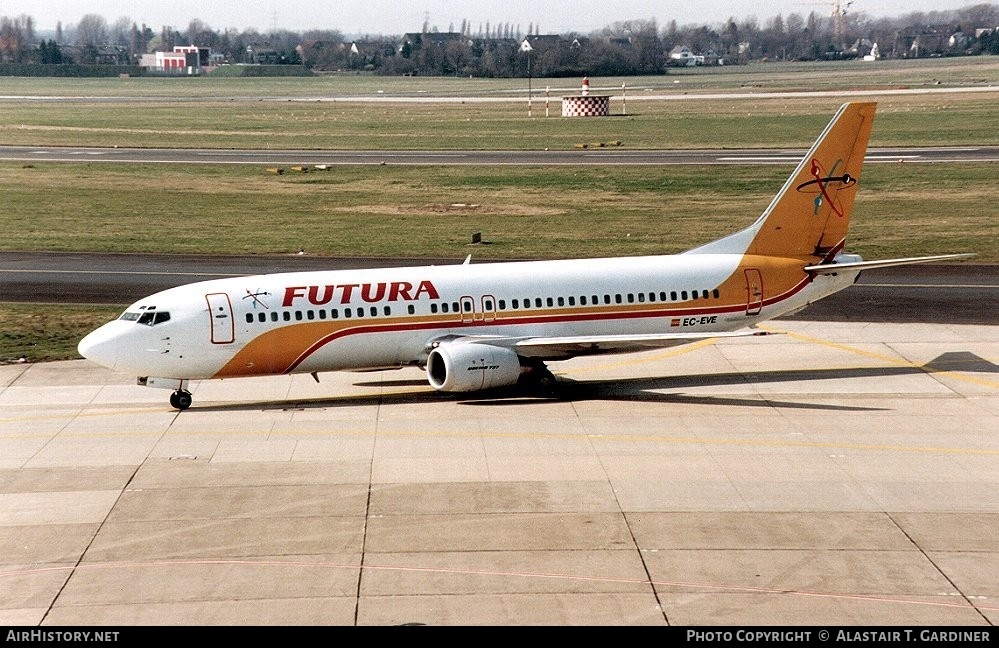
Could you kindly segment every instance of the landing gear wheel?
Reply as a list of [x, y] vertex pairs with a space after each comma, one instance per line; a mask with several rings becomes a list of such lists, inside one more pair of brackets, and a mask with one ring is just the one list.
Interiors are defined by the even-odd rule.
[[556, 397], [560, 395], [560, 390], [561, 386], [556, 378], [543, 362], [537, 361], [530, 363], [531, 369], [522, 379], [522, 384], [529, 389], [545, 396]]
[[193, 404], [193, 398], [190, 392], [183, 390], [179, 390], [172, 393], [169, 400], [172, 407], [182, 411], [187, 409]]

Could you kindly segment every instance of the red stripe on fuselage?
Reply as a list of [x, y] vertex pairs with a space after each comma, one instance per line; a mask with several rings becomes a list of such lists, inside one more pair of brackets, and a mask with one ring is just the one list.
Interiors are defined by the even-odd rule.
[[[628, 311], [620, 311], [601, 313], [500, 317], [489, 322], [479, 321], [420, 321], [401, 324], [363, 325], [342, 329], [319, 339], [302, 352], [282, 373], [291, 373], [299, 366], [320, 349], [333, 341], [349, 336], [370, 333], [401, 331], [426, 330], [439, 328], [456, 329], [478, 328], [487, 327], [491, 328], [531, 324], [548, 324], [578, 322], [601, 321], [620, 319], [671, 318], [688, 316], [742, 312], [746, 311], [746, 304], [736, 304], [717, 307]], [[789, 291], [781, 295], [764, 300], [763, 306], [771, 306], [789, 298], [801, 291], [810, 282], [810, 278], [805, 277]]]

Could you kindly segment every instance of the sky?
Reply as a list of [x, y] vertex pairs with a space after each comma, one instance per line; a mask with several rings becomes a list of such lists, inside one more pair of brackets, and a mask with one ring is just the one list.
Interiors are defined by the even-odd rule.
[[[338, 30], [346, 35], [397, 35], [420, 30], [425, 21], [440, 31], [459, 30], [463, 20], [468, 20], [474, 34], [488, 22], [491, 27], [508, 23], [525, 35], [532, 24], [540, 27], [540, 33], [590, 32], [620, 21], [655, 19], [661, 28], [674, 19], [678, 24], [719, 25], [731, 17], [737, 21], [755, 16], [761, 27], [777, 13], [785, 17], [791, 13], [832, 15], [837, 0], [467, 0], [339, 0], [335, 1], [311, 0], [97, 0], [0, 0], [0, 16], [13, 17], [25, 15], [33, 17], [36, 31], [53, 30], [60, 21], [64, 28], [77, 23], [85, 14], [98, 14], [112, 24], [123, 16], [158, 31], [165, 25], [183, 31], [196, 18], [215, 30], [254, 28], [262, 32], [280, 29], [303, 31], [314, 29]], [[978, 4], [984, 0], [855, 0], [847, 7], [847, 0], [838, 0], [843, 10], [863, 12], [873, 18], [901, 16], [914, 11], [950, 10]]]

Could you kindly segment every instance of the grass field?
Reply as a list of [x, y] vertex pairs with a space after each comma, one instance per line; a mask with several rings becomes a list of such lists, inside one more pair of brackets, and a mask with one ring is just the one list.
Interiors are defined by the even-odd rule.
[[[562, 167], [338, 167], [322, 173], [272, 175], [261, 168], [241, 166], [50, 164], [26, 166], [0, 163], [0, 185], [5, 186], [2, 249], [112, 252], [159, 252], [205, 254], [276, 254], [304, 251], [329, 257], [357, 255], [459, 258], [470, 252], [483, 259], [548, 258], [676, 253], [748, 225], [760, 215], [793, 166], [745, 166], [581, 167], [569, 170]], [[999, 263], [999, 223], [994, 206], [995, 166], [986, 164], [871, 164], [866, 167], [854, 215], [850, 249], [869, 257], [976, 251], [981, 262]], [[481, 232], [488, 245], [469, 247], [471, 233]]]
[[[4, 79], [0, 108], [0, 144], [238, 148], [505, 150], [567, 149], [596, 142], [620, 141], [623, 148], [806, 147], [847, 97], [835, 91], [867, 90], [880, 105], [870, 146], [999, 145], [999, 105], [994, 91], [939, 94], [937, 90], [999, 86], [999, 59], [979, 58], [903, 62], [766, 65], [675, 71], [661, 77], [591, 79], [591, 91], [614, 94], [611, 119], [559, 118], [561, 95], [577, 93], [577, 79], [533, 79], [533, 118], [526, 114], [526, 80], [435, 79], [338, 76], [309, 79]], [[0, 163], [2, 249], [261, 254], [304, 250], [317, 255], [351, 255], [504, 258], [569, 257], [677, 252], [749, 224], [767, 204], [792, 167], [633, 167], [597, 168], [339, 167], [326, 173], [274, 176], [257, 167], [221, 166]], [[870, 258], [973, 251], [983, 263], [999, 263], [999, 220], [995, 205], [996, 165], [868, 164], [854, 214], [849, 249]], [[26, 355], [32, 360], [76, 357], [75, 343], [83, 333], [115, 314], [116, 308], [0, 304], [0, 363]], [[544, 88], [550, 87], [552, 117], [544, 118]], [[488, 245], [469, 247], [471, 232], [481, 232]], [[920, 94], [889, 94], [898, 89], [926, 90]], [[831, 96], [803, 96], [812, 91], [833, 92]]]
[[[259, 101], [235, 98], [177, 102], [119, 101], [0, 102], [0, 141], [12, 145], [50, 146], [67, 145], [137, 147], [371, 150], [429, 149], [434, 150], [566, 150], [596, 142], [619, 142], [628, 149], [769, 147], [807, 147], [845, 98], [841, 97], [772, 97], [682, 100], [629, 100], [625, 116], [623, 100], [612, 100], [612, 117], [603, 119], [561, 118], [561, 97], [554, 96], [546, 119], [543, 100], [535, 100], [530, 118], [525, 105], [515, 102], [418, 103], [339, 101]], [[995, 93], [976, 93], [875, 96], [879, 109], [872, 146], [928, 146], [997, 143]]]

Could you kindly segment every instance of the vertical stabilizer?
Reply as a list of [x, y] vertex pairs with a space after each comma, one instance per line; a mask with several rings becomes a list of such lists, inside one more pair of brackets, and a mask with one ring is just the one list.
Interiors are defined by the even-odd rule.
[[753, 255], [820, 260], [829, 258], [843, 248], [877, 103], [863, 102], [843, 105], [758, 220], [746, 230], [695, 249], [691, 253], [742, 253]]

